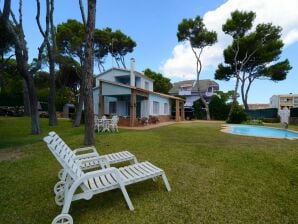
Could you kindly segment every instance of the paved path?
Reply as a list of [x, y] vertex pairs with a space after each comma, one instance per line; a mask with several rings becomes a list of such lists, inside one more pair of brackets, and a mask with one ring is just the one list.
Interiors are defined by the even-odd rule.
[[182, 124], [199, 123], [218, 123], [222, 122], [223, 123], [222, 121], [216, 121], [198, 120], [194, 120], [190, 121], [182, 121], [178, 122], [174, 121], [165, 122], [161, 122], [157, 124], [151, 124], [143, 126], [135, 127], [128, 127], [124, 126], [118, 127], [122, 129], [139, 130], [148, 130], [164, 126], [166, 126], [174, 124]]

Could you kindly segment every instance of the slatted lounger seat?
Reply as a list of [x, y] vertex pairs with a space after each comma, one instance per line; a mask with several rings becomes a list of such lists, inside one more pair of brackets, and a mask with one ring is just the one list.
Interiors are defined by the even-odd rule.
[[[99, 159], [97, 158], [105, 158], [109, 164], [108, 166], [112, 164], [129, 161], [132, 164], [137, 163], [137, 159], [136, 158], [133, 154], [128, 151], [123, 151], [109, 154], [101, 155], [97, 152], [95, 147], [94, 146], [82, 148], [80, 148], [73, 150], [68, 146], [58, 134], [53, 131], [49, 133], [49, 136], [51, 136], [57, 141], [61, 141], [61, 144], [63, 144], [63, 148], [61, 149], [68, 150], [68, 153], [72, 153], [74, 155], [72, 155], [75, 160], [79, 160], [81, 163], [81, 168], [84, 170], [89, 169], [96, 168], [100, 166]], [[65, 174], [63, 169], [58, 172], [58, 176], [60, 180], [65, 181], [66, 177], [66, 174]]]
[[[52, 224], [64, 223], [73, 224], [73, 219], [68, 213], [70, 208], [71, 202], [82, 199], [89, 200], [96, 194], [119, 188], [122, 192], [125, 200], [130, 210], [134, 210], [134, 208], [127, 192], [125, 186], [149, 179], [152, 179], [158, 177], [162, 177], [167, 190], [170, 191], [171, 189], [164, 171], [149, 162], [138, 163], [123, 167], [118, 169], [113, 167], [103, 169], [89, 172], [85, 172], [81, 169], [80, 162], [74, 159], [66, 153], [59, 153], [64, 151], [59, 149], [62, 147], [61, 142], [57, 141], [51, 136], [44, 137], [44, 139], [48, 147], [70, 177], [73, 181], [68, 183], [58, 195], [60, 195], [63, 207], [61, 214], [54, 218]], [[74, 193], [81, 187], [82, 193]], [[103, 163], [104, 159], [100, 162]]]

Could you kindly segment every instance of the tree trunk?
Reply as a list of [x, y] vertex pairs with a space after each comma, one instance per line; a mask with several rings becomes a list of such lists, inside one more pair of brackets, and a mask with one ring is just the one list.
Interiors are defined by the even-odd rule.
[[241, 96], [242, 100], [245, 110], [248, 110], [249, 108], [247, 102], [247, 100], [245, 96], [245, 80], [242, 80], [241, 85]]
[[96, 5], [96, 0], [88, 0], [88, 16], [86, 30], [86, 37], [85, 60], [85, 67], [84, 65], [85, 70], [83, 79], [85, 80], [85, 86], [84, 84], [85, 94], [84, 100], [85, 112], [85, 132], [84, 145], [94, 145], [94, 119], [93, 96], [92, 88], [93, 80], [94, 58], [94, 33], [95, 27]]
[[29, 95], [30, 104], [31, 114], [31, 118], [32, 134], [40, 134], [41, 132], [41, 130], [39, 122], [38, 103], [35, 89], [34, 84], [33, 76], [28, 73], [27, 74], [26, 83], [27, 83]]
[[55, 71], [56, 51], [56, 33], [53, 20], [54, 6], [54, 0], [50, 0], [52, 1], [47, 1], [47, 15], [46, 20], [48, 28], [49, 31], [50, 29], [50, 39], [48, 36], [47, 47], [49, 64], [50, 82], [50, 89], [48, 99], [48, 106], [49, 120], [49, 124], [50, 126], [54, 126], [58, 125], [57, 115], [56, 114], [55, 97], [56, 93], [55, 78]]
[[82, 112], [84, 101], [84, 86], [83, 81], [81, 81], [79, 97], [79, 101], [77, 105], [76, 106], [76, 114], [75, 119], [73, 125], [73, 127], [79, 127], [81, 122]]
[[23, 89], [23, 93], [24, 109], [24, 115], [26, 116], [30, 116], [31, 113], [30, 108], [30, 103], [28, 90], [27, 85], [25, 79], [22, 80]]
[[126, 69], [125, 60], [126, 59], [122, 56], [121, 55], [120, 60], [122, 64], [124, 69]]
[[202, 69], [202, 65], [200, 59], [199, 59], [202, 52], [202, 49], [199, 55], [198, 57], [194, 49], [192, 47], [192, 50], [194, 53], [196, 57], [197, 61], [196, 65], [197, 73], [197, 79], [198, 91], [200, 98], [204, 105], [206, 110], [206, 119], [209, 120], [210, 120], [210, 115], [209, 106], [207, 102], [201, 92], [200, 87], [200, 74]]
[[232, 98], [233, 100], [228, 116], [227, 120], [230, 120], [231, 116], [236, 104], [237, 104], [237, 93], [239, 85], [239, 78], [237, 78], [234, 91]]
[[50, 126], [54, 126], [58, 125], [57, 117], [56, 113], [55, 98], [56, 91], [55, 82], [55, 64], [52, 50], [50, 46], [48, 46], [48, 52], [49, 64], [50, 82], [50, 89], [48, 97], [48, 108], [49, 120], [49, 124]]
[[249, 109], [248, 105], [247, 101], [248, 103], [248, 93], [250, 89], [251, 85], [254, 80], [254, 78], [248, 78], [248, 85], [245, 91], [243, 102], [244, 105], [247, 105], [247, 110], [246, 107], [245, 108], [247, 111]]
[[28, 52], [25, 44], [23, 41], [22, 46], [15, 45], [15, 52], [17, 64], [18, 69], [21, 75], [24, 79], [26, 83], [28, 91], [28, 95], [30, 108], [31, 124], [31, 130], [32, 134], [40, 134], [41, 130], [39, 122], [38, 103], [35, 87], [34, 82], [33, 75], [29, 72], [28, 59]]
[[209, 105], [208, 105], [207, 101], [206, 101], [200, 91], [199, 94], [200, 98], [205, 106], [206, 112], [206, 118], [207, 120], [211, 120], [210, 115]]

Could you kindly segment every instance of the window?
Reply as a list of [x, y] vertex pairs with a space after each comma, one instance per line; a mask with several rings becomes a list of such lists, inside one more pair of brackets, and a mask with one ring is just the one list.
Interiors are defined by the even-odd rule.
[[159, 114], [159, 102], [153, 101], [153, 114]]
[[115, 114], [116, 112], [116, 102], [109, 102], [109, 113], [111, 114]]
[[168, 114], [169, 108], [168, 107], [168, 103], [164, 103], [164, 113], [165, 115]]
[[145, 89], [148, 90], [149, 90], [149, 82], [145, 81]]

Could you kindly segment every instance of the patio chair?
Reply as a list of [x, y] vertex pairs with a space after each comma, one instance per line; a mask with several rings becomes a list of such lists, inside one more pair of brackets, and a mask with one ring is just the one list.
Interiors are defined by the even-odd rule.
[[98, 133], [101, 129], [102, 131], [103, 125], [102, 121], [103, 120], [99, 119], [98, 115], [95, 115], [94, 118], [94, 129], [97, 130]]
[[[82, 199], [89, 200], [95, 195], [104, 192], [119, 188], [121, 190], [125, 200], [130, 210], [135, 210], [126, 190], [125, 186], [146, 180], [158, 177], [162, 177], [164, 183], [168, 191], [171, 191], [171, 189], [164, 171], [161, 169], [148, 162], [137, 163], [129, 166], [118, 168], [111, 167], [89, 172], [84, 172], [81, 168], [80, 161], [76, 160], [64, 150], [65, 146], [63, 142], [55, 140], [53, 136], [48, 136], [43, 139], [47, 144], [48, 147], [53, 154], [69, 175], [73, 181], [64, 187], [63, 192], [58, 193], [63, 206], [61, 214], [55, 217], [51, 224], [65, 223], [72, 224], [74, 219], [68, 214], [70, 208], [71, 202]], [[78, 188], [82, 190], [76, 193]], [[102, 158], [102, 162], [104, 163], [105, 158]]]
[[[60, 142], [64, 146], [60, 150], [64, 151], [59, 153], [64, 153], [66, 154], [75, 160], [78, 160], [80, 163], [80, 167], [84, 170], [92, 169], [98, 167], [105, 168], [102, 166], [108, 167], [112, 164], [128, 161], [132, 164], [134, 164], [138, 162], [136, 158], [133, 154], [128, 151], [122, 151], [110, 154], [100, 155], [99, 154], [94, 146], [89, 147], [79, 148], [72, 150], [63, 140], [58, 134], [52, 131], [49, 134], [54, 140]], [[64, 186], [67, 181], [67, 172], [62, 168], [58, 173], [59, 182], [57, 182], [54, 188], [54, 192], [57, 193]], [[102, 163], [103, 159], [107, 162]]]
[[111, 121], [111, 123], [109, 125], [111, 130], [115, 132], [118, 132], [118, 127], [119, 117], [117, 115], [113, 115]]

